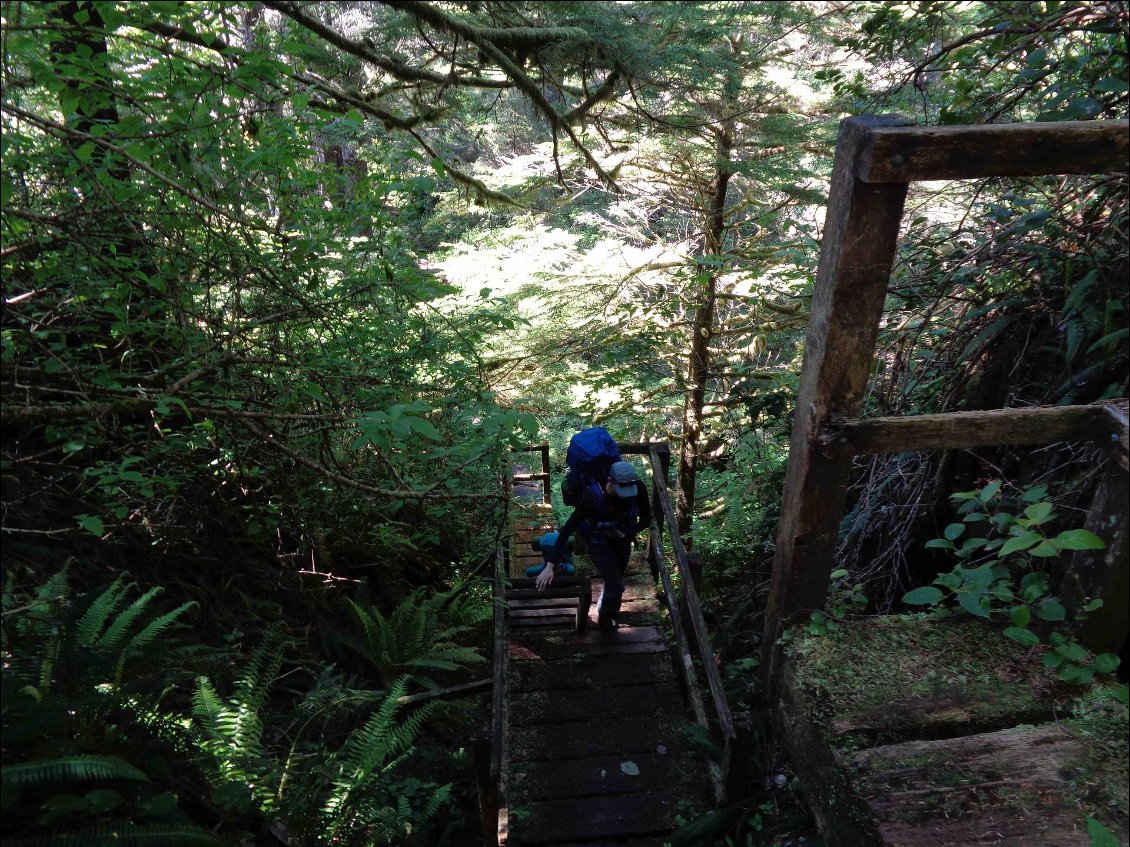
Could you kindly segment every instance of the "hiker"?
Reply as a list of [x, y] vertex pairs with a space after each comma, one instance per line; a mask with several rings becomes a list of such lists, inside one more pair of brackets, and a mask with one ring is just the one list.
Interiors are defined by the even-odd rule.
[[598, 483], [586, 487], [572, 514], [560, 530], [554, 548], [545, 551], [546, 566], [537, 577], [536, 588], [541, 591], [552, 583], [558, 565], [564, 557], [569, 537], [576, 531], [587, 540], [589, 557], [605, 584], [598, 608], [598, 625], [603, 632], [618, 629], [616, 618], [619, 613], [624, 588], [623, 575], [626, 571], [633, 543], [640, 530], [651, 525], [651, 511], [646, 489], [639, 480], [633, 465], [626, 461], [618, 461], [611, 465], [603, 485]]

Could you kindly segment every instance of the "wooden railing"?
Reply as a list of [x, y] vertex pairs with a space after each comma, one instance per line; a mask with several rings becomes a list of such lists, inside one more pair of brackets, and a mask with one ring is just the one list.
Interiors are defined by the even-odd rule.
[[[726, 799], [728, 786], [734, 776], [735, 752], [739, 739], [723, 688], [719, 668], [712, 649], [697, 591], [695, 574], [680, 535], [667, 484], [671, 451], [666, 443], [619, 444], [622, 455], [643, 454], [649, 462], [652, 480], [651, 494], [652, 520], [649, 541], [649, 562], [662, 583], [684, 684], [695, 720], [714, 741], [721, 752], [720, 761], [709, 761], [714, 800], [720, 805]], [[665, 525], [670, 535], [670, 542], [681, 591], [677, 590], [664, 550], [662, 529]], [[696, 654], [709, 691], [709, 699], [704, 699], [695, 666]]]
[[919, 127], [899, 116], [850, 117], [841, 123], [795, 412], [762, 645], [763, 691], [773, 691], [780, 653], [776, 645], [785, 626], [824, 606], [839, 537], [838, 533], [853, 455], [1069, 440], [1094, 440], [1109, 446], [1113, 454], [1088, 518], [1088, 528], [1100, 526], [1108, 544], [1107, 551], [1080, 551], [1068, 573], [1080, 592], [1104, 599], [1102, 624], [1091, 620], [1085, 637], [1091, 649], [1116, 650], [1127, 632], [1126, 401], [1118, 405], [1018, 409], [926, 415], [916, 417], [860, 419], [909, 183], [918, 180], [1126, 172], [1130, 135], [1126, 120], [971, 126]]

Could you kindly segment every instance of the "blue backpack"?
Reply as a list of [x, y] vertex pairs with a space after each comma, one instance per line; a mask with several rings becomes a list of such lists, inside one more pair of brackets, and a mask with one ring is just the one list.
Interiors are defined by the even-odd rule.
[[621, 460], [617, 443], [604, 427], [591, 427], [575, 434], [571, 439], [566, 454], [567, 474], [561, 485], [563, 501], [567, 506], [578, 506], [585, 490], [595, 485], [599, 494], [612, 465]]

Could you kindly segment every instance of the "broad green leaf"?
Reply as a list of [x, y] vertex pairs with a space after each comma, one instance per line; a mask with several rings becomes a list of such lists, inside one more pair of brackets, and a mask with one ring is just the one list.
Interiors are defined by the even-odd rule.
[[1039, 533], [1034, 531], [1027, 531], [1015, 537], [1008, 539], [998, 553], [998, 558], [1002, 558], [1014, 552], [1027, 550], [1043, 540], [1043, 536]]
[[1044, 501], [1032, 504], [1025, 509], [1025, 515], [1033, 525], [1037, 525], [1046, 521], [1052, 514], [1054, 507], [1052, 503]]
[[1031, 609], [1026, 605], [1021, 605], [1013, 608], [1010, 613], [1010, 617], [1014, 626], [1023, 628], [1028, 626], [1031, 620]]
[[985, 486], [977, 495], [978, 499], [983, 503], [987, 503], [993, 499], [1001, 489], [1002, 485], [1002, 481], [994, 481]]
[[950, 523], [945, 529], [943, 533], [946, 539], [953, 541], [955, 540], [963, 534], [966, 528], [964, 523]]
[[991, 565], [984, 565], [973, 569], [962, 569], [963, 582], [966, 588], [969, 589], [982, 592], [988, 589], [994, 579], [993, 569]]
[[1043, 558], [1058, 556], [1058, 549], [1054, 544], [1047, 540], [1044, 540], [1027, 551], [1030, 555]]
[[1054, 543], [1059, 549], [1070, 550], [1102, 549], [1106, 547], [1105, 542], [1095, 534], [1085, 529], [1075, 529], [1062, 532], [1054, 539]]
[[83, 514], [76, 518], [81, 527], [96, 536], [102, 536], [104, 532], [104, 522], [100, 517], [96, 516]]
[[961, 586], [963, 581], [961, 575], [953, 572], [941, 574], [934, 580], [934, 583], [948, 588], [952, 591], [956, 591]]
[[1048, 599], [1041, 603], [1037, 608], [1037, 616], [1042, 620], [1052, 622], [1065, 620], [1066, 616], [1066, 610], [1062, 603], [1054, 599]]
[[1101, 673], [1111, 673], [1117, 669], [1121, 661], [1119, 656], [1111, 653], [1101, 653], [1095, 657], [1092, 665], [1096, 672]]
[[438, 430], [427, 419], [412, 417], [405, 419], [411, 428], [425, 437], [434, 441], [441, 441], [442, 437]]
[[989, 612], [984, 602], [984, 596], [983, 592], [960, 591], [957, 595], [958, 602], [962, 609], [970, 614], [987, 619], [989, 616]]
[[1039, 637], [1035, 635], [1032, 631], [1026, 628], [1016, 627], [1009, 627], [1004, 630], [1004, 635], [1026, 647], [1031, 647], [1040, 644]]
[[939, 589], [929, 586], [925, 586], [913, 590], [904, 594], [902, 598], [902, 602], [909, 605], [934, 605], [941, 601], [944, 595]]
[[1102, 92], [1117, 93], [1125, 93], [1130, 89], [1130, 85], [1127, 80], [1111, 77], [1104, 77], [1096, 82], [1092, 87], [1093, 90]]
[[953, 549], [954, 547], [953, 542], [945, 539], [930, 539], [924, 546], [927, 548], [932, 548]]

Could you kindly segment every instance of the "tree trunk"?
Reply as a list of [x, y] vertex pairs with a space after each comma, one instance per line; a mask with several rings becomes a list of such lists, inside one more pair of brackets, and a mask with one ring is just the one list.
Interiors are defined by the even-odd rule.
[[695, 502], [695, 490], [707, 383], [710, 377], [711, 365], [710, 345], [715, 327], [716, 287], [721, 265], [716, 264], [721, 255], [725, 224], [725, 201], [732, 170], [733, 122], [727, 119], [716, 130], [716, 168], [705, 220], [703, 254], [712, 264], [703, 264], [695, 285], [702, 284], [692, 325], [688, 365], [688, 376], [683, 418], [683, 442], [681, 446], [677, 487], [677, 520], [680, 531], [689, 547], [691, 541], [685, 537], [692, 527]]

